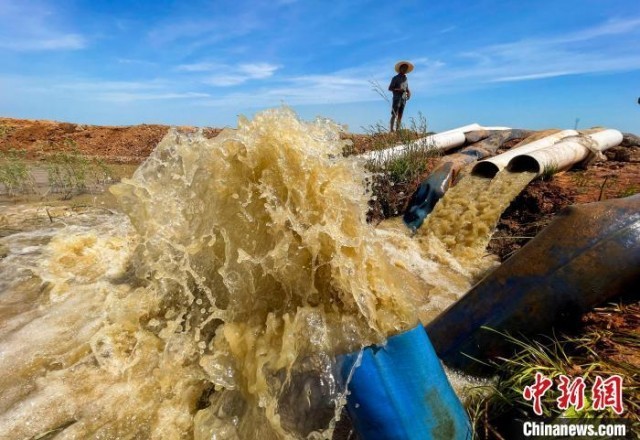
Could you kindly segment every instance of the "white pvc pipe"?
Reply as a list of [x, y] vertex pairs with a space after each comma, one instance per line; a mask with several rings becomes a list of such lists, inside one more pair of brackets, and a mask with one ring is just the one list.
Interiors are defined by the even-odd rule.
[[532, 152], [536, 150], [552, 146], [562, 139], [571, 136], [576, 136], [580, 133], [574, 130], [564, 130], [529, 143], [519, 147], [514, 148], [506, 152], [476, 163], [472, 169], [472, 174], [492, 178], [501, 170], [505, 168], [514, 157]]
[[438, 133], [439, 134], [443, 134], [455, 132], [461, 132], [465, 133], [471, 131], [479, 130], [483, 128], [477, 123], [473, 123], [471, 124], [460, 127], [448, 130]]
[[386, 161], [391, 159], [413, 149], [436, 150], [444, 151], [464, 145], [466, 140], [464, 134], [467, 132], [478, 130], [506, 130], [511, 129], [506, 127], [483, 127], [476, 123], [456, 128], [418, 139], [407, 144], [403, 144], [381, 150], [375, 150], [369, 151], [358, 156], [366, 160], [371, 160]]
[[480, 128], [481, 130], [492, 131], [501, 131], [512, 130], [512, 128], [511, 127], [497, 126], [488, 126], [490, 127], [481, 126]]
[[576, 164], [583, 161], [593, 154], [596, 154], [621, 143], [623, 138], [622, 133], [616, 130], [611, 129], [607, 129], [602, 131], [582, 136], [583, 135], [568, 138], [559, 142], [554, 145], [525, 154], [514, 157], [506, 167], [513, 172], [524, 171], [536, 172], [538, 177], [545, 173], [553, 173], [567, 169]]
[[442, 134], [461, 131], [465, 133], [478, 130], [497, 131], [511, 130], [511, 127], [488, 127], [482, 126], [477, 123], [473, 123], [468, 125], [441, 132], [437, 134]]
[[381, 150], [372, 150], [358, 156], [366, 160], [370, 160], [387, 161], [408, 151], [417, 149], [424, 150], [440, 150], [445, 151], [465, 144], [465, 134], [461, 131], [452, 131], [444, 133], [440, 133], [424, 137], [411, 142], [407, 144], [403, 144]]
[[412, 141], [407, 146], [411, 148], [417, 148], [436, 149], [445, 151], [454, 148], [458, 147], [464, 144], [466, 139], [465, 136], [465, 132], [461, 131], [450, 131], [443, 133], [439, 133]]

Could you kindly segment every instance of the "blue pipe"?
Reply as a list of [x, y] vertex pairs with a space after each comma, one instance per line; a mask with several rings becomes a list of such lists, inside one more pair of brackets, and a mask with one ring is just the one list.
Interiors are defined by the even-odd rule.
[[425, 219], [433, 210], [436, 204], [444, 195], [450, 186], [453, 179], [454, 168], [452, 162], [445, 162], [436, 168], [418, 187], [411, 197], [406, 210], [403, 216], [404, 223], [411, 229], [415, 231], [422, 225]]
[[553, 327], [560, 328], [573, 324], [584, 312], [621, 294], [637, 293], [640, 280], [640, 194], [632, 197], [569, 207], [560, 212], [554, 221], [518, 252], [475, 286], [464, 296], [441, 314], [426, 327], [440, 358], [450, 367], [472, 374], [491, 374], [491, 369], [473, 359], [488, 361], [499, 357], [508, 357], [514, 348], [503, 336], [486, 328], [517, 335], [532, 336], [541, 333], [549, 333]]
[[449, 383], [442, 366], [423, 327], [419, 325], [408, 331], [388, 338], [385, 344], [364, 348], [358, 365], [359, 352], [338, 357], [341, 375], [345, 381], [349, 379], [348, 388], [347, 409], [357, 432], [361, 440], [427, 440], [431, 439], [466, 440], [471, 438], [471, 426], [466, 412]]

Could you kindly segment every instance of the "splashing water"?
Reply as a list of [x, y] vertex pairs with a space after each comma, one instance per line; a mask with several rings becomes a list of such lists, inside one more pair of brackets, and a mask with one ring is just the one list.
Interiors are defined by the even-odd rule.
[[366, 223], [369, 194], [363, 183], [369, 178], [361, 161], [343, 157], [339, 126], [329, 121], [301, 122], [287, 109], [261, 112], [253, 121], [241, 119], [237, 130], [227, 130], [214, 139], [170, 132], [132, 178], [112, 188], [126, 214], [95, 211], [0, 239], [6, 255], [0, 262], [0, 367], [5, 374], [0, 378], [0, 438], [30, 439], [56, 434], [56, 439], [105, 438], [209, 439], [330, 438], [345, 399], [345, 385], [335, 373], [335, 356], [354, 351], [431, 319], [468, 290], [472, 278], [465, 260], [451, 250], [449, 229], [414, 240], [405, 231], [389, 225], [376, 229]]

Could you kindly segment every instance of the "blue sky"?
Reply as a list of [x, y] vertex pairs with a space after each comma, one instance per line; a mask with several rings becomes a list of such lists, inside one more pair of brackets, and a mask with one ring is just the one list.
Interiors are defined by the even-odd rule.
[[378, 83], [386, 91], [396, 60], [409, 59], [416, 65], [408, 80], [414, 97], [407, 103], [407, 117], [423, 113], [431, 130], [438, 131], [473, 122], [527, 128], [573, 128], [579, 118], [578, 128], [600, 125], [640, 134], [640, 0], [447, 0], [386, 2], [369, 0], [171, 1], [0, 0], [0, 115], [99, 124], [163, 123], [184, 125], [235, 126], [238, 114], [249, 116], [262, 109], [287, 104], [303, 118], [329, 117], [357, 132], [388, 119], [389, 105], [371, 86]]

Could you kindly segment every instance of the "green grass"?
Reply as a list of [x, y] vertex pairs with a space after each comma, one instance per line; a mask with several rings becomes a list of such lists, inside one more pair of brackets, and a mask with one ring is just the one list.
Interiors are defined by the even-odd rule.
[[555, 174], [559, 171], [559, 167], [557, 163], [551, 163], [547, 165], [546, 165], [544, 169], [540, 178], [546, 181], [551, 180], [554, 174]]
[[[577, 336], [550, 337], [543, 341], [520, 339], [503, 334], [518, 350], [517, 354], [496, 364], [496, 380], [489, 385], [474, 387], [468, 390], [467, 407], [472, 418], [477, 439], [505, 438], [502, 432], [505, 421], [517, 418], [532, 420], [536, 418], [530, 402], [523, 398], [523, 389], [534, 382], [535, 373], [539, 372], [556, 381], [561, 374], [573, 379], [583, 377], [586, 383], [585, 396], [585, 408], [578, 413], [571, 407], [564, 412], [558, 409], [555, 399], [559, 397], [556, 382], [544, 396], [542, 402], [544, 416], [553, 419], [560, 417], [573, 418], [579, 417], [596, 422], [604, 418], [627, 418], [635, 435], [640, 434], [640, 356], [640, 302], [629, 306], [617, 305], [608, 307], [595, 312], [608, 319], [613, 316], [612, 321], [625, 320], [630, 325], [614, 326], [605, 324], [586, 327], [586, 331]], [[610, 408], [596, 411], [590, 406], [591, 388], [597, 375], [606, 379], [615, 374], [623, 377], [623, 402], [625, 410], [622, 416], [617, 416]], [[636, 356], [635, 360], [625, 357], [625, 353]]]
[[6, 152], [0, 152], [0, 182], [4, 187], [8, 195], [13, 196], [23, 193], [30, 193], [34, 191], [34, 181], [26, 163], [26, 151], [12, 149]]
[[114, 181], [114, 173], [104, 160], [98, 158], [90, 159], [79, 151], [76, 143], [71, 140], [66, 140], [63, 146], [56, 152], [47, 156], [45, 160], [49, 183], [51, 192], [58, 194], [65, 200], [73, 196], [87, 192], [88, 186], [92, 184], [103, 185], [110, 183]]
[[112, 168], [103, 160], [99, 158], [94, 158], [91, 169], [92, 174], [95, 179], [96, 183], [104, 185], [113, 182], [115, 179], [115, 174]]
[[84, 192], [87, 187], [87, 175], [89, 171], [90, 161], [83, 155], [79, 151], [76, 144], [72, 141], [66, 141], [63, 149], [48, 156], [46, 166], [50, 188], [53, 193], [61, 194], [63, 199], [67, 199], [76, 194]]
[[0, 152], [0, 182], [4, 187], [4, 192], [11, 197], [36, 193], [36, 185], [32, 173], [33, 168], [45, 168], [49, 185], [49, 190], [47, 194], [53, 194], [66, 201], [74, 196], [89, 192], [92, 186], [103, 187], [120, 179], [111, 167], [104, 160], [97, 158], [89, 158], [81, 152], [73, 141], [67, 139], [62, 146], [51, 146], [56, 152], [48, 154], [41, 153], [39, 162], [35, 165], [27, 160], [27, 151], [12, 149], [6, 152]]
[[640, 187], [634, 184], [633, 184], [629, 186], [620, 191], [617, 196], [618, 197], [620, 198], [627, 197], [640, 193]]
[[573, 173], [572, 172], [571, 177], [575, 185], [578, 189], [583, 189], [588, 187], [590, 183], [590, 178], [583, 172], [585, 171], [577, 171]]

